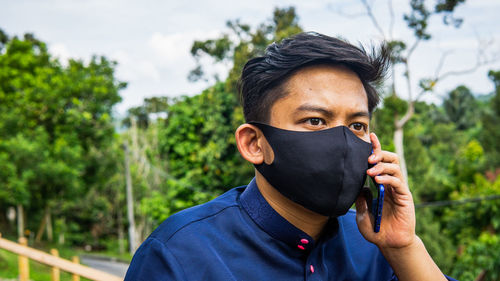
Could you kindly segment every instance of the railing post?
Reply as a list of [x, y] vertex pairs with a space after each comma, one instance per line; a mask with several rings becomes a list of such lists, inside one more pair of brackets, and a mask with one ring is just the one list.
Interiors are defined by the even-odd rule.
[[[26, 256], [20, 255], [18, 256], [19, 272], [19, 281], [28, 281], [29, 279], [29, 260]], [[26, 238], [24, 237], [20, 237], [18, 241], [21, 245], [26, 246], [27, 246], [28, 242]]]
[[[51, 280], [54, 281], [60, 281], [60, 269], [57, 267], [52, 267]], [[51, 255], [58, 257], [59, 257], [59, 254], [57, 249], [51, 249], [50, 251]]]
[[[72, 274], [72, 281], [80, 281], [80, 276], [76, 274]], [[72, 262], [78, 264], [80, 263], [79, 258], [78, 256], [73, 256], [72, 258]]]

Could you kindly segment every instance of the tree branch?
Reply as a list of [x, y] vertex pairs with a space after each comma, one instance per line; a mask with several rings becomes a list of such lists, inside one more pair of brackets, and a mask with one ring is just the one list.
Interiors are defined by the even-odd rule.
[[384, 39], [386, 39], [387, 38], [383, 30], [379, 24], [377, 20], [372, 11], [372, 6], [366, 1], [368, 0], [360, 0], [363, 5], [364, 5], [368, 16], [374, 25], [376, 29], [377, 29]]
[[490, 42], [482, 43], [478, 37], [478, 47], [476, 56], [476, 60], [475, 64], [471, 67], [460, 70], [453, 70], [440, 74], [441, 68], [444, 63], [446, 56], [450, 54], [450, 52], [443, 54], [440, 61], [440, 65], [439, 65], [435, 75], [434, 82], [435, 83], [444, 79], [450, 76], [462, 75], [474, 72], [480, 67], [497, 61], [499, 56], [495, 56], [491, 58], [486, 58], [485, 51], [492, 43], [490, 40]]
[[415, 42], [412, 45], [408, 51], [406, 58], [406, 59], [408, 62], [410, 58], [415, 50], [419, 44], [421, 40], [420, 38], [417, 38]]
[[438, 65], [435, 72], [435, 77], [438, 77], [442, 69], [447, 56], [448, 56], [453, 53], [453, 51], [449, 51], [447, 52], [443, 52], [438, 64]]
[[[408, 97], [408, 108], [404, 116], [400, 119], [396, 121], [395, 120], [395, 124], [396, 128], [402, 128], [409, 120], [413, 115], [414, 113], [414, 101], [412, 96], [411, 77], [411, 76], [408, 59], [404, 62], [405, 68], [407, 85]], [[418, 41], [414, 44], [415, 48]]]
[[418, 94], [415, 99], [415, 102], [419, 101], [422, 96], [427, 92], [426, 90], [422, 89]]
[[412, 102], [409, 102], [409, 106], [408, 109], [403, 117], [395, 122], [396, 129], [401, 128], [410, 120], [414, 113], [414, 101], [410, 101]]
[[393, 5], [393, 1], [392, 0], [388, 0], [388, 4], [390, 16], [389, 31], [389, 39], [392, 40], [393, 36], [393, 32], [395, 20]]
[[347, 13], [343, 11], [340, 7], [335, 6], [335, 8], [331, 3], [327, 5], [327, 9], [328, 9], [341, 16], [352, 19], [353, 18], [358, 18], [366, 16], [366, 13]]

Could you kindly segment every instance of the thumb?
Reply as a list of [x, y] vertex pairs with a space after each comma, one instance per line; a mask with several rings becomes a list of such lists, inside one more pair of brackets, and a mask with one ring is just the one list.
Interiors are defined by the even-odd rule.
[[359, 225], [359, 221], [364, 219], [368, 212], [368, 208], [367, 204], [366, 199], [363, 195], [364, 194], [360, 194], [357, 198], [355, 202], [356, 212], [356, 219]]
[[372, 228], [373, 228], [370, 216], [370, 213], [368, 209], [367, 202], [365, 196], [362, 195], [364, 194], [360, 194], [357, 199], [356, 202], [356, 220], [358, 227], [360, 231], [364, 236], [369, 233], [372, 232]]

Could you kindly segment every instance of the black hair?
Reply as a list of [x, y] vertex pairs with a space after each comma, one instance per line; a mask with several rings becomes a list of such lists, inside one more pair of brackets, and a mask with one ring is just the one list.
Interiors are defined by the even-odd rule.
[[389, 49], [383, 43], [377, 52], [374, 46], [370, 55], [361, 47], [357, 47], [343, 40], [312, 32], [305, 32], [283, 40], [279, 43], [273, 43], [267, 47], [264, 55], [250, 59], [245, 65], [238, 83], [238, 89], [240, 93], [246, 122], [254, 121], [268, 123], [270, 119], [272, 105], [279, 99], [287, 95], [284, 87], [289, 77], [298, 70], [307, 66], [316, 65], [339, 65], [344, 66], [357, 74], [361, 81], [367, 94], [369, 114], [371, 114], [379, 101], [379, 96], [375, 88], [383, 79], [389, 64]]

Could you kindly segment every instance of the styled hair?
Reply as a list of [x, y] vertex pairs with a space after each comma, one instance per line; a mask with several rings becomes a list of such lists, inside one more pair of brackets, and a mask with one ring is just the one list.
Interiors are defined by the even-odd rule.
[[305, 32], [283, 40], [279, 43], [273, 43], [267, 47], [264, 55], [250, 59], [245, 65], [238, 83], [238, 89], [242, 100], [244, 115], [246, 122], [254, 121], [268, 123], [270, 119], [272, 105], [279, 99], [287, 95], [285, 87], [289, 77], [295, 72], [307, 66], [316, 65], [323, 65], [344, 66], [357, 74], [361, 81], [367, 94], [369, 114], [371, 114], [378, 103], [380, 99], [375, 87], [383, 80], [389, 64], [390, 51], [384, 43], [377, 50], [372, 46], [372, 51], [369, 55], [363, 47], [356, 47], [346, 41], [313, 32]]

